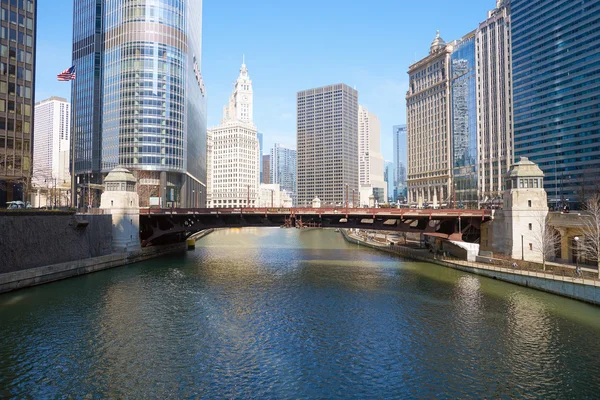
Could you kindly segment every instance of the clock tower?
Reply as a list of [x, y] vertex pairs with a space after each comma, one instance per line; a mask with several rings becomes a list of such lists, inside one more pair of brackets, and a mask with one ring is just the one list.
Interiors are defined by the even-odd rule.
[[234, 84], [234, 90], [227, 106], [224, 106], [223, 123], [230, 120], [236, 120], [249, 123], [253, 123], [253, 93], [252, 82], [249, 76], [247, 66], [246, 68], [245, 59], [244, 59], [241, 67], [239, 76]]

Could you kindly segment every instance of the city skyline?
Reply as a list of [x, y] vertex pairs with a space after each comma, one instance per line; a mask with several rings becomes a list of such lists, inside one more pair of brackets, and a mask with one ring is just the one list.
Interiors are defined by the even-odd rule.
[[[306, 3], [299, 9], [291, 4], [282, 4], [275, 10], [267, 4], [234, 3], [253, 17], [254, 23], [230, 16], [230, 3], [204, 2], [203, 47], [202, 73], [205, 79], [208, 102], [208, 126], [217, 126], [221, 116], [222, 99], [229, 96], [233, 77], [245, 53], [247, 63], [252, 65], [254, 79], [260, 82], [255, 100], [257, 110], [255, 120], [265, 137], [264, 149], [270, 148], [277, 142], [290, 147], [295, 146], [295, 93], [308, 87], [319, 87], [335, 82], [344, 82], [361, 93], [360, 102], [380, 117], [382, 128], [382, 151], [386, 159], [392, 159], [392, 136], [388, 133], [393, 125], [406, 123], [404, 99], [408, 80], [406, 71], [416, 58], [422, 58], [436, 30], [440, 30], [444, 38], [458, 38], [485, 19], [486, 12], [494, 6], [494, 0], [481, 2], [471, 1], [472, 7], [466, 7], [458, 18], [450, 20], [443, 17], [444, 11], [452, 12], [452, 5], [439, 0], [425, 4], [399, 4], [385, 1], [377, 9], [369, 11], [370, 21], [354, 21], [369, 30], [369, 35], [355, 32], [355, 28], [341, 16], [329, 27], [320, 27], [308, 37], [295, 34], [303, 30], [303, 20], [315, 18], [310, 12], [312, 2]], [[35, 98], [40, 99], [56, 96], [70, 98], [70, 85], [55, 82], [55, 75], [71, 64], [72, 34], [72, 0], [39, 3], [38, 31], [39, 51], [37, 62], [45, 68], [38, 68]], [[335, 33], [335, 40], [340, 46], [333, 58], [328, 49], [317, 46], [319, 36]], [[379, 21], [389, 25], [402, 14], [412, 14], [411, 20], [397, 26], [394, 35], [390, 35], [387, 26], [379, 26]], [[364, 14], [364, 10], [357, 11], [358, 5], [345, 5], [343, 15]], [[319, 74], [308, 73], [304, 66], [313, 63], [322, 64]], [[266, 33], [280, 27], [288, 33], [280, 39]], [[333, 1], [323, 6], [329, 9], [341, 8], [341, 2]], [[360, 51], [347, 51], [354, 45], [367, 52], [368, 57], [359, 56]], [[385, 48], [396, 47], [401, 40], [402, 45], [399, 51], [390, 53]], [[430, 15], [431, 6], [441, 11], [438, 15]], [[266, 28], [257, 27], [256, 21], [265, 21]], [[229, 49], [224, 55], [223, 48]]]

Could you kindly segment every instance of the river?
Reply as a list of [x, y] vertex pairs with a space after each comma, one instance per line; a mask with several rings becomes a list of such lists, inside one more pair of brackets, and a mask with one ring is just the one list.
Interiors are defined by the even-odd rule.
[[0, 296], [0, 398], [208, 398], [459, 398], [598, 398], [600, 394], [600, 308], [545, 293], [425, 263], [413, 262], [346, 243], [335, 231], [248, 228], [218, 231], [200, 240], [195, 251], [61, 281]]

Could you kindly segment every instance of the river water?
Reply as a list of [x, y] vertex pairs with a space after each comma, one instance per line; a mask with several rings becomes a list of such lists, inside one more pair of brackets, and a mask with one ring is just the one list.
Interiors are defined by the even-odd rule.
[[600, 308], [563, 298], [429, 264], [412, 262], [346, 243], [338, 232], [317, 230], [247, 229], [218, 231], [200, 240], [196, 251], [105, 271], [0, 296], [0, 398], [261, 398], [541, 398], [600, 398]]

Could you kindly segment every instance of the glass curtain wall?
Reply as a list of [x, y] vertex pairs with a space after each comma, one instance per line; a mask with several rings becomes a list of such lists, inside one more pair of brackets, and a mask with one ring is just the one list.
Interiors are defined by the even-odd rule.
[[472, 33], [458, 42], [451, 56], [452, 145], [455, 207], [478, 208], [477, 185], [477, 120], [475, 52], [475, 37]]

